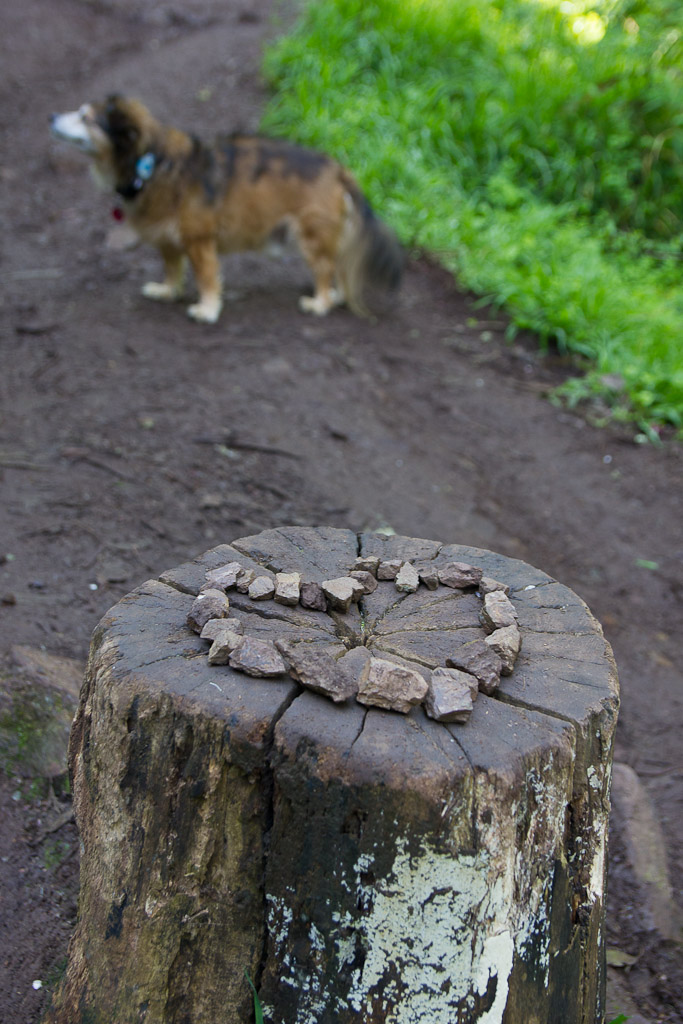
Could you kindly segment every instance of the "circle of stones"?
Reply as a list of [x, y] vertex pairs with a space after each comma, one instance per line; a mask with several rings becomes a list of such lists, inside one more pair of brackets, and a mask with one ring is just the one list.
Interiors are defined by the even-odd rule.
[[[353, 697], [362, 704], [405, 713], [422, 703], [428, 716], [440, 722], [467, 722], [479, 690], [490, 697], [499, 687], [501, 675], [511, 675], [522, 641], [508, 585], [483, 575], [481, 568], [462, 562], [450, 562], [438, 567], [418, 568], [409, 561], [360, 555], [348, 575], [320, 582], [303, 582], [298, 572], [263, 575], [235, 560], [206, 572], [205, 581], [187, 616], [187, 624], [211, 645], [207, 654], [210, 665], [224, 664], [254, 677], [273, 678], [287, 673], [299, 683], [339, 703]], [[393, 582], [398, 593], [415, 593], [421, 585], [432, 591], [441, 585], [454, 589], [475, 590], [483, 601], [479, 619], [488, 636], [463, 644], [446, 659], [445, 665], [421, 672], [397, 660], [376, 657], [367, 650], [362, 667], [343, 664], [351, 651], [336, 660], [330, 653], [308, 649], [308, 645], [283, 640], [269, 641], [245, 635], [241, 621], [230, 616], [229, 590], [235, 588], [255, 602], [272, 599], [281, 604], [325, 613], [335, 611], [343, 613], [379, 586]]]

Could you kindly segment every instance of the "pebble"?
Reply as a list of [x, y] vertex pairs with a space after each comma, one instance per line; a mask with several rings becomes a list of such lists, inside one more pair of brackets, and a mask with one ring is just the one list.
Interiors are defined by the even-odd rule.
[[236, 587], [239, 593], [247, 593], [251, 585], [257, 577], [257, 573], [252, 569], [245, 569], [240, 573], [238, 574], [236, 582]]
[[212, 665], [220, 665], [228, 663], [230, 655], [242, 642], [244, 638], [238, 633], [231, 630], [227, 630], [219, 634], [212, 644], [208, 654], [208, 662]]
[[423, 568], [418, 570], [419, 579], [428, 590], [433, 591], [437, 589], [439, 582], [438, 570], [432, 566], [428, 568]]
[[482, 610], [480, 614], [480, 619], [485, 629], [489, 632], [515, 624], [517, 620], [517, 614], [511, 600], [501, 591], [495, 591], [485, 595]]
[[232, 618], [220, 618], [216, 619], [211, 619], [206, 623], [201, 631], [200, 638], [213, 641], [222, 633], [228, 631], [239, 634], [243, 634], [243, 625], [238, 619]]
[[507, 596], [510, 592], [510, 587], [506, 584], [490, 577], [482, 577], [478, 587], [479, 592], [483, 598], [487, 593], [491, 593], [497, 591], [501, 591]]
[[496, 629], [484, 640], [500, 657], [502, 664], [502, 675], [511, 675], [521, 647], [521, 635], [518, 627], [515, 623], [508, 626]]
[[377, 571], [377, 580], [395, 580], [403, 564], [403, 560], [388, 560], [380, 562]]
[[397, 590], [404, 593], [416, 593], [420, 581], [417, 569], [410, 562], [405, 562], [401, 567], [395, 578], [395, 585]]
[[298, 644], [280, 640], [274, 643], [283, 656], [292, 677], [307, 688], [331, 698], [336, 704], [346, 700], [358, 690], [354, 675], [342, 664], [325, 651], [313, 649], [306, 642]]
[[376, 577], [380, 561], [379, 556], [360, 556], [355, 559], [354, 568], [357, 571], [364, 571], [369, 572]]
[[223, 590], [209, 589], [200, 593], [194, 601], [186, 620], [189, 627], [199, 634], [209, 620], [227, 617], [229, 610], [229, 601]]
[[352, 602], [358, 601], [363, 594], [363, 589], [361, 585], [356, 579], [346, 576], [322, 582], [322, 589], [331, 608], [336, 611], [347, 612]]
[[285, 673], [286, 667], [280, 654], [272, 642], [249, 637], [242, 637], [239, 644], [235, 647], [229, 657], [228, 664], [233, 668], [254, 677], [275, 677]]
[[215, 569], [207, 571], [205, 575], [206, 582], [218, 588], [228, 590], [236, 585], [237, 577], [243, 570], [242, 565], [236, 561], [232, 561], [224, 565]]
[[280, 572], [275, 574], [275, 591], [274, 598], [277, 603], [289, 606], [294, 606], [299, 604], [301, 576], [298, 572], [288, 573], [284, 572]]
[[361, 585], [363, 589], [363, 594], [371, 594], [377, 589], [378, 583], [376, 577], [368, 570], [354, 570], [349, 573], [349, 577], [358, 581]]
[[383, 659], [370, 657], [360, 677], [357, 699], [361, 704], [407, 713], [412, 707], [421, 703], [428, 692], [428, 684], [424, 677], [417, 671]]
[[473, 709], [473, 703], [478, 693], [478, 684], [476, 678], [468, 673], [454, 668], [444, 668], [440, 667], [432, 671], [429, 684], [429, 690], [424, 702], [425, 710], [428, 716], [436, 721], [465, 723], [469, 718]]
[[301, 583], [300, 590], [300, 604], [305, 608], [316, 611], [325, 612], [327, 608], [327, 601], [322, 587], [320, 583], [312, 581], [306, 581]]
[[483, 574], [482, 570], [467, 563], [457, 562], [452, 562], [438, 568], [438, 573], [439, 581], [444, 585], [452, 588], [461, 589], [478, 585], [482, 578]]
[[251, 583], [248, 589], [249, 598], [255, 601], [259, 601], [273, 599], [275, 592], [275, 582], [271, 577], [265, 576], [259, 576]]
[[502, 663], [498, 654], [483, 640], [476, 640], [462, 645], [454, 652], [446, 658], [446, 666], [460, 669], [476, 677], [480, 690], [487, 695], [491, 695], [498, 689], [502, 667]]

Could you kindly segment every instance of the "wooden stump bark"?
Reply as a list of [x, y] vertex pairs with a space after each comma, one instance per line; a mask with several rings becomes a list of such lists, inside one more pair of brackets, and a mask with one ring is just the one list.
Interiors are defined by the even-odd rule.
[[[615, 665], [598, 623], [575, 594], [537, 569], [490, 552], [429, 541], [329, 529], [281, 528], [223, 545], [139, 587], [110, 611], [96, 629], [69, 755], [83, 848], [79, 916], [64, 983], [48, 1018], [52, 1023], [241, 1024], [254, 1018], [245, 969], [256, 983], [266, 1021], [276, 1024], [549, 1024], [597, 1024], [603, 1017], [605, 852], [611, 758], [618, 699]], [[436, 724], [418, 707], [406, 716], [349, 702], [338, 706], [289, 679], [259, 680], [207, 662], [207, 644], [185, 626], [186, 615], [207, 571], [234, 559], [259, 571], [297, 571], [316, 581], [346, 574], [359, 553], [440, 565], [453, 560], [471, 562], [510, 586], [524, 643], [516, 666], [493, 699], [480, 694], [469, 723]], [[476, 593], [441, 588], [402, 595], [386, 582], [344, 614], [315, 612], [230, 593], [231, 610], [253, 637], [286, 639], [338, 654], [357, 645], [425, 667], [437, 667], [460, 643], [483, 636]]]

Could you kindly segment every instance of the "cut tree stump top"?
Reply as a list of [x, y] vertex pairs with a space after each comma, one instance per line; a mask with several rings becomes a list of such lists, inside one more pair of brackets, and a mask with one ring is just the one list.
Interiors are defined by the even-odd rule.
[[[81, 912], [64, 989], [50, 1021], [64, 1024], [77, 1004], [130, 1021], [144, 1000], [146, 1022], [204, 1019], [229, 1024], [247, 1020], [250, 997], [242, 976], [245, 965], [257, 982], [266, 1019], [282, 1024], [487, 1021], [514, 1024], [566, 1020], [594, 1024], [601, 1012], [605, 845], [612, 743], [618, 703], [617, 677], [611, 652], [593, 615], [572, 591], [523, 562], [467, 546], [325, 528], [276, 528], [220, 546], [140, 587], [115, 605], [95, 630], [87, 678], [72, 736], [71, 758], [77, 816], [83, 840]], [[418, 706], [405, 715], [327, 699], [303, 688], [290, 677], [254, 678], [207, 660], [208, 643], [188, 628], [185, 618], [209, 571], [234, 560], [262, 575], [288, 571], [318, 583], [348, 574], [360, 554], [439, 568], [452, 561], [470, 563], [509, 587], [522, 638], [521, 654], [493, 698], [480, 693], [466, 724], [437, 724]], [[230, 611], [251, 638], [297, 641], [335, 656], [362, 645], [381, 658], [406, 660], [423, 672], [441, 666], [459, 645], [485, 636], [476, 592], [445, 587], [403, 594], [387, 581], [344, 613], [311, 611], [229, 591]]]

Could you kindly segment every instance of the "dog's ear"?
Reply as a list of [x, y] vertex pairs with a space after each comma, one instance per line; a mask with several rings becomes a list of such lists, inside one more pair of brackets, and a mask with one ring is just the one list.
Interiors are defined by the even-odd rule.
[[125, 99], [118, 94], [112, 94], [106, 99], [105, 108], [106, 130], [114, 143], [135, 143], [139, 137], [140, 132], [137, 126], [126, 109]]

